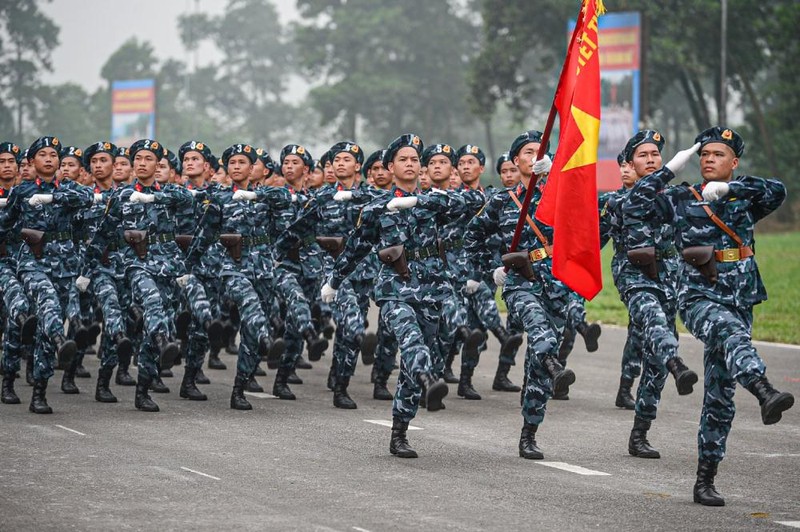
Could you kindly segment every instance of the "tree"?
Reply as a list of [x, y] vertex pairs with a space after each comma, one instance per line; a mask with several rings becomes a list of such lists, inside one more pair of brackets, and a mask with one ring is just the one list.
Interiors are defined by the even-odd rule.
[[95, 114], [87, 111], [92, 105], [92, 98], [81, 86], [71, 83], [66, 83], [59, 85], [42, 87], [37, 95], [40, 107], [36, 121], [37, 128], [40, 132], [58, 136], [66, 144], [83, 148], [101, 139], [96, 138], [99, 132], [108, 128], [108, 123], [98, 123], [93, 120]]

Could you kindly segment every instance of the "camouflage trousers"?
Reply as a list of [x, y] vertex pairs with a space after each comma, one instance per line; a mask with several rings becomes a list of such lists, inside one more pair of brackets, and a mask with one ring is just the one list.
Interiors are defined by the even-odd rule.
[[629, 321], [627, 329], [627, 336], [623, 351], [621, 363], [621, 377], [630, 380], [634, 380], [640, 376], [642, 367], [643, 349], [643, 340], [641, 332], [634, 324], [629, 315]]
[[21, 316], [30, 314], [30, 308], [26, 292], [10, 267], [0, 262], [0, 290], [2, 290], [2, 303], [4, 307], [5, 323], [3, 342], [3, 357], [2, 366], [5, 374], [13, 374], [19, 371], [23, 348], [21, 342], [21, 328], [18, 320]]
[[752, 324], [752, 307], [737, 307], [702, 299], [695, 299], [682, 304], [680, 309], [681, 317], [689, 331], [704, 344], [704, 394], [698, 436], [698, 452], [700, 460], [720, 462], [725, 457], [726, 443], [735, 413], [734, 394], [737, 382], [745, 388], [766, 373], [765, 365], [752, 344], [751, 334]]
[[101, 308], [103, 319], [103, 333], [101, 339], [101, 368], [114, 368], [118, 363], [117, 348], [114, 339], [117, 335], [126, 331], [120, 300], [118, 292], [122, 283], [118, 283], [116, 279], [106, 272], [98, 272], [93, 277], [91, 287], [96, 300]]
[[332, 305], [333, 318], [336, 325], [333, 355], [336, 366], [337, 377], [350, 377], [354, 374], [360, 346], [356, 336], [365, 334], [365, 322], [369, 306], [369, 293], [372, 287], [371, 283], [360, 281], [352, 281], [348, 279], [342, 283], [337, 292], [336, 297]]
[[375, 360], [376, 372], [382, 375], [389, 376], [393, 370], [396, 362], [396, 356], [398, 349], [398, 343], [385, 319], [384, 305], [379, 308], [379, 317], [377, 329], [377, 344], [375, 354]]
[[[503, 327], [502, 321], [494, 295], [496, 287], [493, 283], [489, 286], [485, 281], [480, 283], [478, 290], [472, 294], [466, 295], [468, 315], [468, 326], [473, 329], [479, 329], [487, 333], [491, 331], [495, 331]], [[515, 365], [515, 358], [518, 350], [515, 350], [507, 356], [501, 356], [499, 360], [501, 364]], [[488, 347], [485, 341], [479, 348], [479, 353], [485, 351]], [[462, 368], [466, 365], [462, 359]]]
[[567, 296], [555, 298], [543, 297], [524, 290], [513, 290], [503, 293], [510, 314], [522, 324], [527, 335], [527, 349], [525, 361], [525, 381], [522, 393], [522, 415], [527, 423], [538, 425], [544, 420], [547, 402], [553, 393], [552, 380], [544, 364], [545, 357], [550, 356], [557, 357], [560, 340], [566, 320], [566, 311], [568, 304]]
[[138, 366], [139, 374], [153, 378], [159, 375], [158, 361], [160, 354], [154, 339], [155, 334], [163, 334], [165, 338], [171, 338], [174, 326], [174, 310], [172, 303], [174, 297], [173, 280], [169, 278], [155, 278], [144, 270], [136, 268], [128, 271], [127, 276], [130, 287], [130, 294], [134, 304], [139, 304], [143, 310], [144, 333], [139, 347]]
[[565, 326], [564, 332], [559, 349], [559, 361], [566, 366], [568, 356], [574, 348], [578, 325], [586, 321], [585, 300], [575, 293], [570, 293], [569, 302], [567, 312], [567, 320]]
[[238, 308], [240, 319], [240, 338], [237, 365], [237, 371], [249, 376], [253, 375], [260, 360], [259, 347], [259, 342], [262, 337], [269, 340], [269, 331], [260, 300], [251, 280], [243, 275], [224, 275], [222, 279], [222, 294], [230, 299]]
[[56, 349], [53, 338], [58, 335], [64, 335], [64, 328], [65, 312], [68, 306], [71, 287], [73, 287], [75, 278], [69, 277], [52, 279], [42, 272], [38, 271], [26, 271], [19, 274], [20, 280], [23, 284], [25, 291], [30, 297], [38, 319], [37, 332], [33, 353], [34, 362], [33, 375], [35, 380], [48, 379], [53, 376], [56, 363]]
[[[459, 352], [462, 341], [456, 339], [456, 332], [459, 327], [469, 327], [467, 302], [458, 289], [454, 289], [452, 294], [443, 301], [441, 309], [441, 321], [439, 329], [439, 350], [445, 356], [452, 352]], [[473, 368], [477, 366], [477, 360], [472, 360], [466, 363], [462, 356], [462, 368], [466, 365]]]
[[414, 304], [398, 301], [383, 301], [382, 306], [382, 318], [391, 334], [398, 340], [401, 357], [400, 370], [392, 411], [393, 416], [405, 422], [409, 422], [416, 416], [422, 391], [420, 380], [421, 375], [432, 372], [435, 365], [444, 366], [437, 340], [441, 316], [441, 307], [436, 304]]
[[314, 280], [308, 280], [293, 272], [279, 267], [277, 271], [275, 289], [286, 305], [285, 332], [284, 336], [285, 346], [285, 351], [281, 358], [280, 367], [288, 369], [293, 369], [303, 350], [303, 335], [305, 331], [314, 329], [310, 304], [315, 301], [318, 282]]
[[212, 307], [204, 285], [197, 276], [190, 274], [186, 284], [183, 288], [176, 287], [180, 292], [180, 304], [189, 310], [191, 317], [186, 348], [181, 350], [185, 357], [184, 363], [186, 368], [202, 369], [205, 353], [210, 345], [203, 325], [213, 320]]

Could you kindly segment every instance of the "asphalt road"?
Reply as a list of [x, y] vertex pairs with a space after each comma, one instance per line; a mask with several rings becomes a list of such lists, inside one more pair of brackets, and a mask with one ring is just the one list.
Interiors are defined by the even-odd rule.
[[[299, 372], [306, 384], [294, 386], [297, 402], [250, 396], [253, 412], [231, 411], [228, 404], [236, 357], [223, 355], [228, 371], [206, 371], [213, 383], [202, 387], [210, 399], [202, 404], [178, 398], [181, 369], [167, 382], [173, 393], [153, 396], [163, 410], [155, 415], [134, 410], [132, 388], [111, 386], [121, 402], [107, 406], [93, 401], [94, 380], [78, 379], [81, 395], [67, 396], [59, 392], [60, 372], [51, 384], [47, 398], [56, 413], [41, 417], [26, 411], [32, 388], [17, 380], [22, 406], [0, 405], [0, 530], [354, 530], [791, 530], [789, 522], [800, 528], [800, 408], [794, 407], [777, 426], [762, 426], [756, 399], [742, 388], [737, 395], [738, 412], [716, 484], [728, 502], [725, 508], [706, 508], [692, 502], [701, 393], [678, 397], [671, 377], [649, 439], [662, 455], [660, 461], [629, 457], [626, 445], [634, 414], [614, 407], [624, 330], [605, 326], [599, 352], [588, 355], [580, 341], [569, 362], [578, 376], [568, 401], [552, 401], [536, 440], [547, 456], [543, 462], [518, 458], [517, 447], [521, 419], [517, 394], [491, 391], [499, 345], [492, 339], [473, 380], [484, 400], [466, 401], [457, 397], [452, 384], [445, 411], [418, 414], [408, 438], [421, 456], [414, 460], [394, 458], [388, 451], [392, 404], [372, 400], [368, 368], [360, 367], [350, 386], [359, 409], [352, 411], [335, 409], [325, 383], [330, 353], [311, 370]], [[773, 384], [800, 399], [800, 348], [758, 344]], [[681, 338], [681, 352], [690, 368], [701, 371], [702, 346], [690, 338]], [[520, 384], [522, 353], [510, 377]], [[97, 359], [87, 357], [86, 365], [96, 378]], [[269, 392], [275, 372], [260, 380]]]

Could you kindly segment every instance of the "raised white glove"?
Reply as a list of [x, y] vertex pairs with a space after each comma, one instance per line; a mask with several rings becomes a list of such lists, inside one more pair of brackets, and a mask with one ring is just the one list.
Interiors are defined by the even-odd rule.
[[28, 201], [29, 205], [34, 206], [46, 204], [49, 204], [53, 202], [53, 194], [35, 194], [30, 197]]
[[91, 282], [89, 278], [82, 276], [80, 276], [76, 279], [75, 284], [79, 291], [82, 293], [86, 292]]
[[407, 197], [400, 197], [394, 198], [388, 202], [387, 207], [388, 210], [393, 212], [414, 207], [418, 203], [418, 198], [415, 196], [409, 196]]
[[727, 195], [729, 191], [729, 185], [725, 182], [708, 182], [704, 187], [702, 195], [705, 200], [710, 202], [715, 201]]
[[236, 190], [231, 198], [235, 201], [251, 201], [255, 200], [257, 196], [255, 192], [251, 191], [241, 190]]
[[504, 267], [502, 266], [495, 269], [493, 273], [493, 278], [496, 285], [500, 286], [504, 285], [506, 280], [507, 274]]
[[532, 166], [532, 172], [537, 175], [549, 174], [552, 167], [552, 160], [546, 153], [541, 159], [534, 162]]
[[6, 206], [8, 201], [7, 198], [0, 198], [0, 207], [4, 207]]
[[480, 283], [474, 280], [469, 279], [466, 283], [466, 284], [464, 291], [467, 295], [475, 294], [480, 286]]
[[152, 194], [141, 193], [135, 190], [130, 196], [129, 201], [133, 203], [153, 203], [156, 197]]
[[321, 289], [321, 300], [325, 303], [329, 303], [333, 302], [335, 298], [338, 291], [330, 286], [330, 284], [326, 282]]
[[351, 201], [353, 196], [353, 191], [337, 191], [333, 197], [333, 200], [338, 202]]
[[441, 195], [446, 195], [448, 194], [448, 190], [446, 189], [444, 189], [432, 187], [432, 188], [428, 190], [432, 193], [443, 194]]
[[699, 141], [690, 148], [680, 151], [668, 162], [664, 165], [674, 173], [676, 173], [683, 169], [692, 156], [696, 155], [701, 145]]
[[95, 193], [94, 196], [94, 200], [93, 200], [95, 204], [97, 203], [101, 203], [103, 200], [103, 195], [100, 193]]
[[298, 200], [298, 196], [295, 194], [291, 194], [291, 201], [292, 203], [296, 203]]
[[190, 278], [190, 274], [186, 274], [176, 278], [176, 283], [177, 283], [179, 287], [184, 288], [186, 287], [188, 283]]

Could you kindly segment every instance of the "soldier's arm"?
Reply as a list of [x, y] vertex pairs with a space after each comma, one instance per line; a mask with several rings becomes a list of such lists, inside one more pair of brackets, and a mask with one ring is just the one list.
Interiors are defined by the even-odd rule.
[[609, 203], [614, 193], [606, 193], [599, 196], [598, 200], [599, 218], [600, 244], [601, 249], [607, 244], [611, 237], [612, 226], [611, 219], [611, 213], [609, 207]]
[[187, 267], [191, 268], [200, 262], [200, 258], [206, 253], [209, 247], [218, 233], [222, 224], [222, 205], [218, 195], [210, 193], [206, 200], [204, 200], [204, 210], [193, 236], [192, 245], [187, 253], [185, 260]]
[[[163, 205], [170, 207], [184, 207], [192, 205], [195, 197], [186, 188], [175, 186], [164, 187], [162, 191], [154, 193], [155, 198], [154, 202]], [[204, 194], [202, 191], [200, 194]]]
[[284, 209], [290, 206], [292, 201], [292, 196], [287, 189], [276, 187], [261, 187], [256, 190], [256, 201], [269, 204], [272, 208], [279, 209]]
[[338, 289], [344, 279], [354, 271], [364, 257], [368, 255], [378, 243], [380, 239], [380, 234], [378, 229], [380, 225], [379, 216], [392, 216], [393, 214], [385, 212], [383, 208], [372, 204], [363, 210], [355, 229], [347, 240], [344, 251], [337, 258], [328, 282], [332, 288]]
[[8, 233], [12, 230], [20, 214], [20, 203], [21, 199], [16, 189], [11, 189], [6, 206], [0, 210], [0, 242], [4, 242], [7, 238]]
[[105, 213], [101, 221], [87, 246], [85, 260], [85, 269], [84, 276], [91, 277], [91, 272], [95, 270], [99, 265], [108, 243], [116, 239], [118, 229], [121, 224], [121, 217], [119, 207], [122, 194], [122, 190], [111, 194], [109, 198]]
[[728, 197], [736, 197], [747, 198], [751, 200], [751, 210], [756, 221], [760, 220], [768, 215], [778, 208], [785, 200], [787, 193], [785, 185], [780, 181], [776, 179], [768, 179], [750, 176], [739, 176], [729, 183], [729, 192]]
[[74, 184], [69, 184], [58, 187], [53, 193], [53, 203], [75, 209], [92, 207], [94, 199], [94, 194], [90, 187]]
[[500, 242], [494, 236], [500, 232], [499, 219], [497, 215], [498, 202], [496, 194], [468, 224], [464, 240], [464, 245], [471, 267], [470, 279], [480, 280], [482, 272], [492, 268], [494, 254], [491, 244]]

